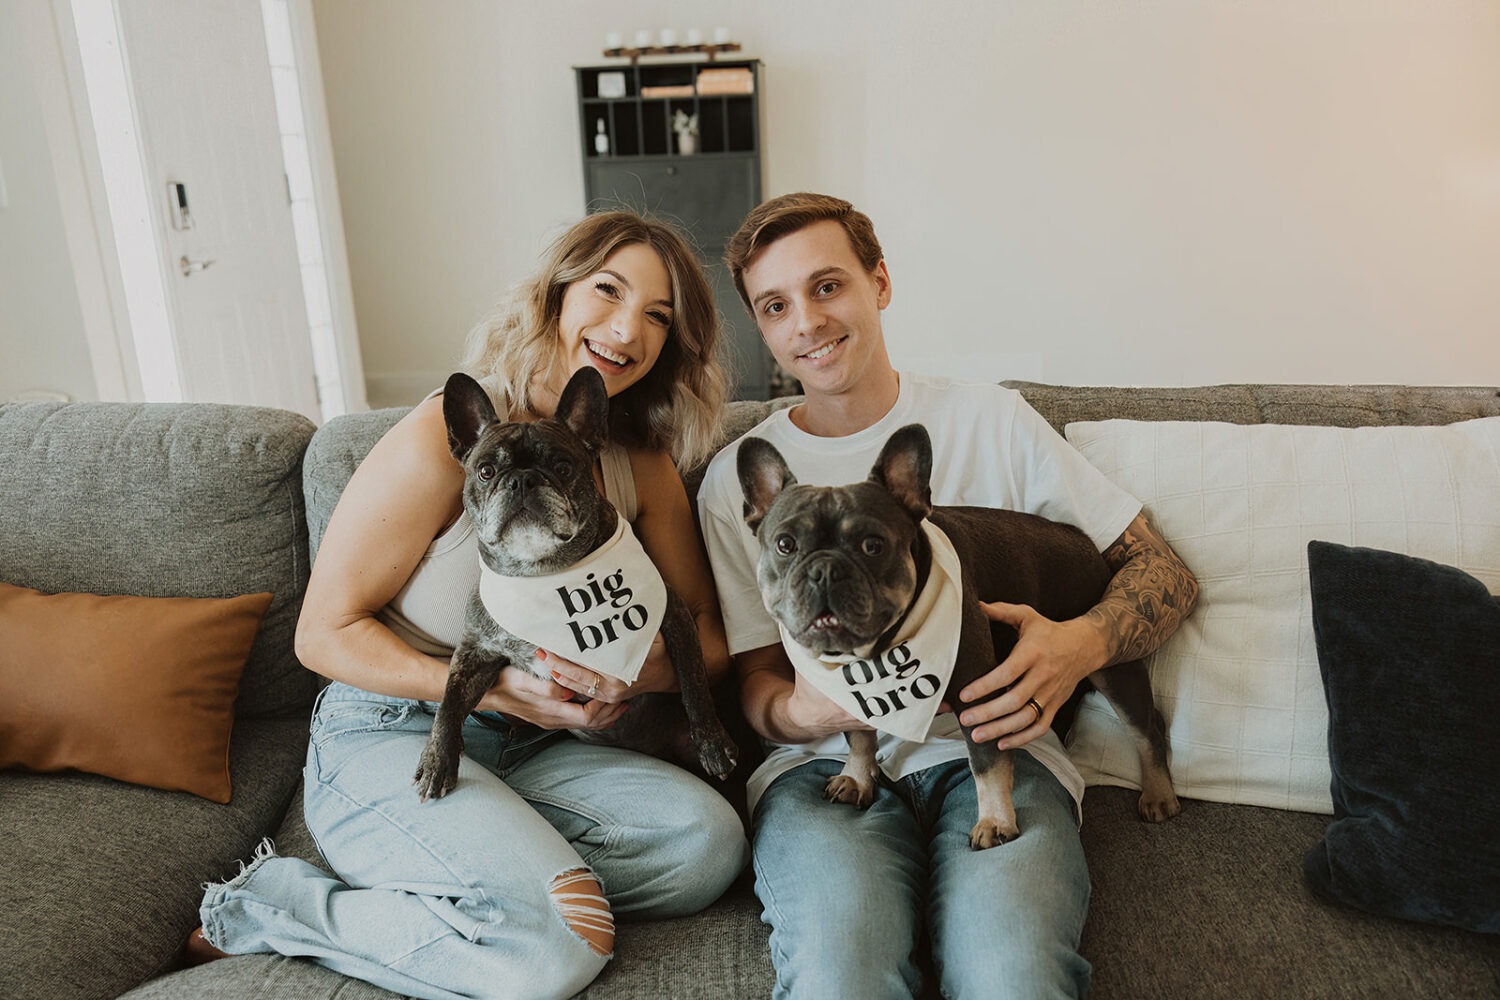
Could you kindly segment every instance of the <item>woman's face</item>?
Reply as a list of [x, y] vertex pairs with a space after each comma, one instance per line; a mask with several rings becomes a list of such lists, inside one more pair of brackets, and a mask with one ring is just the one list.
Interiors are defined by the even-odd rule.
[[570, 284], [564, 293], [559, 320], [562, 366], [569, 376], [587, 364], [602, 373], [609, 396], [614, 396], [643, 378], [657, 361], [664, 346], [673, 317], [671, 281], [666, 266], [654, 249], [644, 243], [624, 245], [607, 258], [599, 270]]

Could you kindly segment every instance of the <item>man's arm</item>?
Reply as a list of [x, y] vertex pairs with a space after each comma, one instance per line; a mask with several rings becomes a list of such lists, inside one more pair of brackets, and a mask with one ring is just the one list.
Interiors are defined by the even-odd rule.
[[[1097, 669], [1145, 657], [1172, 635], [1196, 605], [1199, 584], [1188, 568], [1141, 513], [1103, 554], [1114, 574], [1099, 602], [1082, 616], [1062, 623], [1049, 620], [1028, 606], [995, 603], [984, 605], [989, 618], [1015, 626], [1020, 636], [1010, 655], [993, 671], [967, 686], [959, 695], [962, 704], [978, 701], [1010, 686], [1010, 690], [986, 703], [962, 709], [961, 720], [967, 725], [983, 724], [973, 734], [978, 741], [997, 739], [1002, 750], [1021, 746], [1046, 732], [1054, 715], [1082, 680]], [[1028, 705], [1033, 699], [1041, 709], [1040, 716]]]
[[811, 742], [835, 733], [871, 728], [847, 714], [834, 703], [809, 685], [796, 683], [796, 674], [780, 644], [749, 650], [734, 657], [740, 679], [742, 705], [748, 722], [763, 737], [780, 744], [799, 744]]

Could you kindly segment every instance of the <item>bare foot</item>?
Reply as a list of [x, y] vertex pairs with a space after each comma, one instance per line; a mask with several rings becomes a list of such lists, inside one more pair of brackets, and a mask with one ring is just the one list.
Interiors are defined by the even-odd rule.
[[229, 957], [229, 954], [218, 949], [208, 942], [201, 926], [191, 933], [181, 953], [183, 967], [192, 967], [205, 964], [218, 959]]

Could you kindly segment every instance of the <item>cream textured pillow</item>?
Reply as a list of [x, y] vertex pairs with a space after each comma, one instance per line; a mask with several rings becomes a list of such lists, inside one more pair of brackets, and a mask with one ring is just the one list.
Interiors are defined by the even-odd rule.
[[[1445, 426], [1344, 428], [1118, 420], [1069, 424], [1065, 435], [1097, 469], [1143, 502], [1148, 516], [1197, 576], [1202, 589], [1196, 612], [1149, 661], [1158, 706], [1167, 720], [1175, 788], [1188, 797], [1331, 814], [1328, 715], [1312, 629], [1306, 549], [1312, 539], [1405, 553], [1457, 567], [1500, 590], [1500, 418], [1484, 418]], [[1091, 692], [1084, 700], [1068, 742], [1075, 762], [1088, 783], [1140, 787], [1136, 752], [1103, 697]]]
[[263, 593], [230, 598], [158, 598], [67, 593], [51, 594], [0, 583], [0, 768], [19, 767], [36, 771], [78, 770], [168, 790], [187, 791], [222, 804], [230, 801], [229, 746], [241, 674], [272, 595]]

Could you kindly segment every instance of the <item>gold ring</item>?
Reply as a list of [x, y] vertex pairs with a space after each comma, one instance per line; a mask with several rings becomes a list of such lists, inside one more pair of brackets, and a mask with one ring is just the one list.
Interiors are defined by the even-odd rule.
[[589, 698], [594, 698], [597, 694], [599, 683], [602, 678], [596, 673], [592, 682], [586, 693]]
[[1044, 715], [1043, 707], [1037, 702], [1035, 698], [1030, 698], [1026, 704], [1029, 707], [1035, 712], [1035, 717], [1033, 721], [1033, 725], [1041, 721]]

